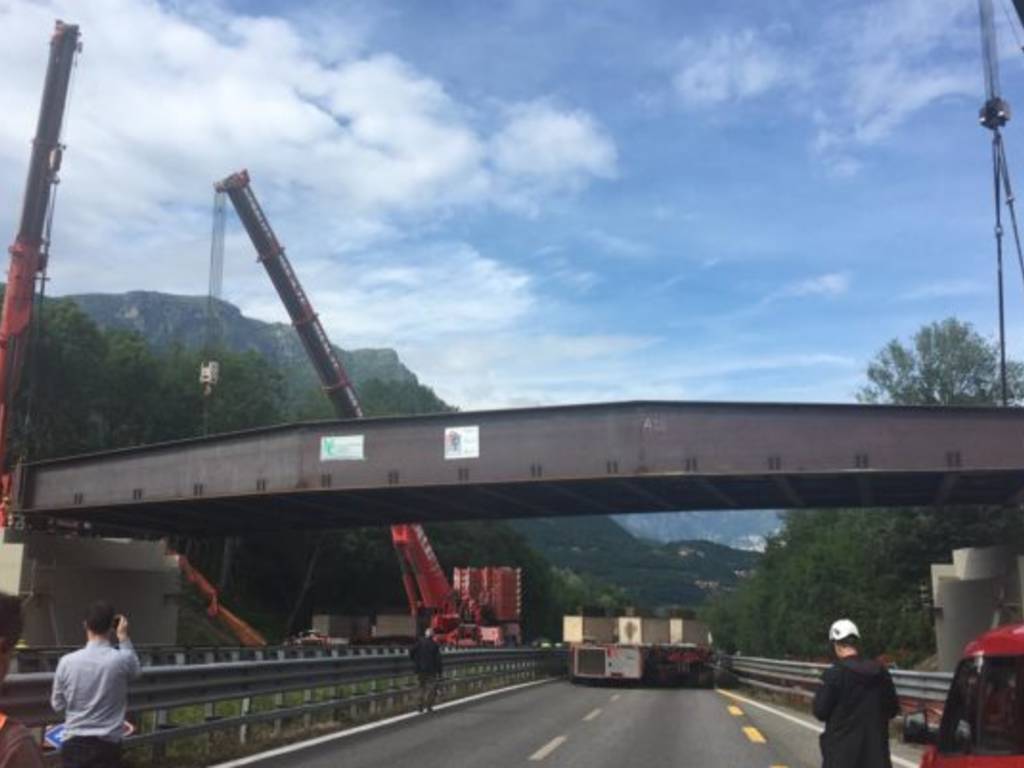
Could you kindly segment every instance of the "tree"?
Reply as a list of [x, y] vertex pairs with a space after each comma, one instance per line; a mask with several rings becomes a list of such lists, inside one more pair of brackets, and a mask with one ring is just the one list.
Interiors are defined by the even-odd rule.
[[[870, 383], [860, 390], [857, 398], [864, 403], [889, 403], [905, 405], [992, 405], [1001, 403], [998, 345], [983, 338], [970, 324], [951, 317], [925, 326], [918, 331], [909, 347], [896, 339], [891, 340], [876, 356], [866, 372]], [[1018, 402], [1024, 394], [1024, 366], [1019, 362], [1007, 360], [1008, 391], [1013, 402]]]

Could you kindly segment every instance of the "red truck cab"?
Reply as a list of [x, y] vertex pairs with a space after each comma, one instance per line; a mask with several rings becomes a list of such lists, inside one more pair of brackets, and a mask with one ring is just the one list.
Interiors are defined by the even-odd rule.
[[956, 670], [937, 730], [928, 728], [921, 716], [911, 716], [904, 721], [904, 737], [907, 742], [928, 744], [920, 764], [921, 768], [1024, 768], [1024, 623], [1001, 627], [987, 632], [969, 643]]

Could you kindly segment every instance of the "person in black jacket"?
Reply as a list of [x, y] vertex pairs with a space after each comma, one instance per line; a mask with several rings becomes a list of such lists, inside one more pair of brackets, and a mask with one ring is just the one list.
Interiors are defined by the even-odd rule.
[[433, 630], [428, 628], [425, 632], [423, 637], [419, 638], [409, 652], [417, 674], [419, 683], [419, 712], [431, 712], [438, 693], [438, 685], [443, 669], [442, 657], [440, 648], [433, 638]]
[[856, 625], [848, 619], [840, 619], [830, 627], [829, 638], [836, 661], [823, 673], [822, 682], [814, 697], [813, 711], [816, 718], [826, 723], [820, 742], [824, 768], [891, 768], [888, 727], [889, 720], [899, 713], [899, 705], [893, 681], [887, 669], [878, 662], [861, 658], [859, 649], [860, 635]]

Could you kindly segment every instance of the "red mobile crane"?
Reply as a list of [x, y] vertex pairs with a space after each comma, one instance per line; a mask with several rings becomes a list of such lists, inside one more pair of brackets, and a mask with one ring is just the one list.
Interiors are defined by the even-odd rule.
[[[452, 589], [421, 525], [415, 524], [391, 525], [392, 541], [401, 566], [403, 582], [411, 612], [418, 622], [427, 616], [439, 642], [452, 645], [503, 644], [507, 635], [518, 642], [518, 626], [510, 618], [518, 619], [518, 596], [520, 576], [518, 569], [478, 569], [489, 574], [499, 572], [508, 581], [505, 571], [514, 572], [516, 598], [513, 618], [509, 609], [498, 610], [492, 605], [482, 605], [477, 594], [468, 589]], [[243, 170], [215, 183], [215, 190], [229, 197], [299, 336], [337, 415], [342, 418], [360, 418], [364, 415], [353, 385], [331, 344], [285, 253], [251, 188], [248, 172]], [[500, 626], [494, 624], [491, 617], [498, 613], [506, 623]], [[456, 569], [457, 578], [461, 572], [469, 569]]]
[[44, 279], [48, 258], [49, 235], [52, 218], [54, 194], [60, 168], [63, 148], [60, 137], [75, 56], [80, 49], [79, 26], [57, 21], [52, 38], [36, 133], [33, 143], [20, 221], [15, 241], [10, 248], [10, 263], [0, 322], [0, 528], [8, 524], [12, 478], [9, 442], [13, 419], [13, 407], [28, 345], [37, 285]]

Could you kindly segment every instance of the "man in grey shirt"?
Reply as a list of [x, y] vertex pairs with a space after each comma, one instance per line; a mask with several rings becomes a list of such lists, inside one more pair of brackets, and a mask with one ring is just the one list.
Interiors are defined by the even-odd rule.
[[[61, 658], [55, 672], [51, 701], [54, 711], [65, 713], [63, 741], [61, 750], [63, 768], [117, 768], [121, 763], [121, 748], [126, 710], [128, 681], [139, 674], [140, 665], [128, 635], [128, 621], [124, 616], [116, 615], [110, 603], [100, 601], [89, 607], [84, 624], [87, 640], [85, 647]], [[112, 645], [110, 636], [115, 632], [119, 648]]]

